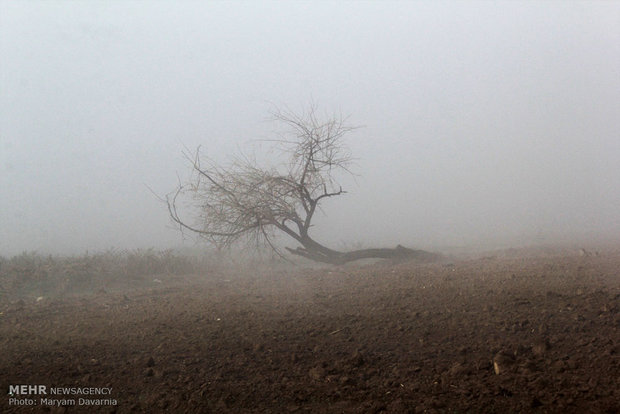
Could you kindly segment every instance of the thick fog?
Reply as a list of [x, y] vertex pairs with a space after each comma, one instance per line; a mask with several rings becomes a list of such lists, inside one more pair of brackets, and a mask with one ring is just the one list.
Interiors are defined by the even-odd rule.
[[159, 1], [17, 2], [1, 0], [0, 13], [0, 255], [13, 255], [25, 250], [71, 254], [115, 248], [165, 248], [191, 244], [171, 224], [165, 208], [151, 192], [161, 195], [171, 192], [190, 170], [180, 151], [201, 145], [204, 153], [219, 163], [238, 150], [259, 152], [259, 160], [282, 162], [258, 140], [270, 138], [275, 125], [265, 120], [274, 104], [298, 111], [315, 101], [321, 113], [351, 114], [350, 123], [364, 126], [347, 137], [358, 177], [341, 176], [346, 195], [325, 201], [312, 232], [316, 239], [335, 248], [354, 244], [440, 248], [444, 246], [506, 246], [618, 238], [620, 229], [620, 2], [193, 2]]

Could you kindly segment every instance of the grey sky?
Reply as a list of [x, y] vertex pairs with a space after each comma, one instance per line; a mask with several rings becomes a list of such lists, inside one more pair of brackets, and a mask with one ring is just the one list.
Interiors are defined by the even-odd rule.
[[298, 109], [314, 100], [323, 111], [351, 114], [351, 122], [366, 126], [350, 136], [350, 146], [357, 159], [358, 178], [343, 177], [349, 194], [324, 204], [326, 216], [317, 216], [315, 237], [336, 248], [342, 243], [405, 244], [415, 247], [504, 243], [517, 244], [620, 236], [620, 2], [202, 2], [152, 1], [22, 2], [0, 0], [0, 254], [8, 255], [27, 250], [55, 253], [79, 253], [107, 248], [170, 247], [181, 244], [181, 236], [170, 227], [166, 211], [145, 186], [163, 194], [175, 188], [177, 177], [188, 175], [180, 150], [200, 145], [212, 159], [225, 161], [227, 154], [253, 146], [253, 140], [268, 137], [274, 126], [264, 120], [272, 103]]

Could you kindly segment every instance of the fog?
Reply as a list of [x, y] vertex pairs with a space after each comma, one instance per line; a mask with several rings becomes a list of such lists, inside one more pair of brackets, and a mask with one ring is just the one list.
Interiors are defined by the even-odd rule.
[[[200, 145], [207, 156], [221, 163], [238, 150], [263, 152], [275, 126], [266, 119], [274, 104], [298, 111], [315, 101], [320, 112], [351, 114], [350, 123], [364, 126], [348, 136], [357, 177], [341, 176], [346, 195], [326, 201], [312, 231], [316, 239], [335, 248], [354, 244], [440, 248], [447, 246], [503, 246], [618, 239], [620, 225], [620, 2], [189, 2], [162, 1], [16, 2], [0, 0], [0, 255], [12, 255], [27, 250], [58, 254], [75, 254], [112, 248], [164, 248], [194, 245], [172, 227], [165, 208], [150, 190], [161, 196], [175, 189], [178, 177], [187, 177], [190, 168], [180, 151]], [[259, 158], [276, 164], [283, 161], [268, 151]]]

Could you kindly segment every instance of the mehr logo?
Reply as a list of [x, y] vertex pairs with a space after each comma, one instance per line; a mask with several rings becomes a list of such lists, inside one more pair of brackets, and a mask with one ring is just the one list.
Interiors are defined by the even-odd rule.
[[9, 389], [8, 394], [9, 396], [22, 395], [33, 395], [31, 394], [46, 395], [47, 393], [47, 387], [44, 385], [9, 385]]

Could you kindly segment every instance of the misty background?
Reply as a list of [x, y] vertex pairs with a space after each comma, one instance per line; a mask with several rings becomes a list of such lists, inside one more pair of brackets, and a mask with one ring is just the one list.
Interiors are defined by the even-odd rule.
[[191, 172], [180, 151], [201, 145], [204, 154], [221, 163], [240, 150], [258, 152], [261, 160], [281, 162], [259, 139], [270, 138], [276, 126], [266, 120], [274, 104], [298, 112], [314, 101], [321, 112], [351, 114], [350, 123], [364, 126], [347, 137], [358, 177], [341, 176], [347, 195], [324, 201], [324, 213], [315, 216], [313, 238], [335, 248], [356, 243], [433, 249], [448, 246], [509, 246], [619, 239], [620, 225], [620, 2], [308, 2], [44, 1], [18, 2], [0, 0], [0, 255], [14, 255], [26, 250], [57, 254], [78, 254], [110, 248], [165, 248], [192, 245], [171, 225], [166, 209], [149, 190], [164, 196]]

